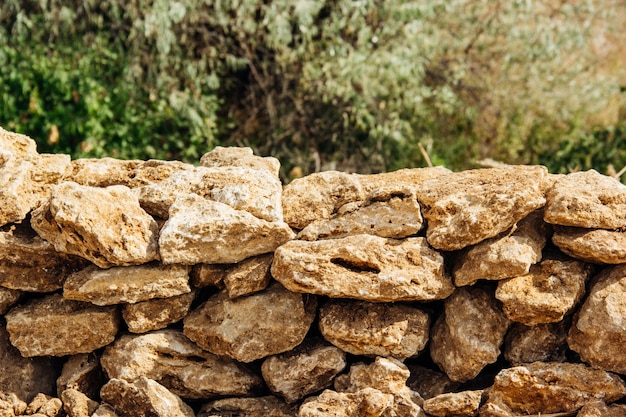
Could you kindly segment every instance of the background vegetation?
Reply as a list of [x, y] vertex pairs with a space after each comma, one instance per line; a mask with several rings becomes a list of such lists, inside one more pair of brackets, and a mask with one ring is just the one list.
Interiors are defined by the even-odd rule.
[[38, 141], [40, 152], [62, 152], [77, 157], [160, 158], [193, 161], [216, 145], [252, 146], [258, 154], [278, 156], [283, 166], [282, 178], [323, 169], [376, 172], [431, 163], [462, 170], [486, 158], [508, 163], [542, 163], [555, 172], [591, 168], [610, 173], [626, 165], [626, 121], [618, 116], [624, 65], [620, 49], [626, 13], [620, 0], [436, 0], [426, 1], [382, 0], [5, 0], [0, 6], [0, 124], [7, 129], [26, 133]]

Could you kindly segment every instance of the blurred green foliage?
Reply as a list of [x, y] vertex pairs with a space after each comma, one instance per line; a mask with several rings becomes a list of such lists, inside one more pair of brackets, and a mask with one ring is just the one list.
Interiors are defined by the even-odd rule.
[[545, 163], [552, 171], [626, 165], [626, 157], [619, 147], [625, 139], [625, 127], [588, 128], [587, 118], [607, 105], [619, 90], [618, 78], [595, 71], [599, 60], [591, 45], [600, 28], [609, 34], [615, 23], [614, 0], [513, 1], [434, 0], [430, 1], [380, 0], [178, 0], [5, 0], [0, 7], [0, 126], [27, 134], [38, 140], [40, 152], [64, 152], [76, 157], [160, 158], [193, 161], [216, 145], [252, 146], [258, 154], [278, 156], [283, 165], [283, 179], [295, 165], [307, 173], [324, 168], [373, 173], [408, 166], [424, 166], [428, 160], [455, 169], [467, 168], [486, 157], [509, 163]]

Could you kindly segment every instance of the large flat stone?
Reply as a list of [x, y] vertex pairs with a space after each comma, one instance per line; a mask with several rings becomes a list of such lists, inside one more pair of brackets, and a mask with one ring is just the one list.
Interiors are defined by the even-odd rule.
[[196, 296], [196, 291], [192, 290], [191, 292], [177, 296], [167, 298], [147, 300], [133, 304], [126, 304], [122, 306], [122, 316], [127, 325], [130, 332], [137, 333], [144, 333], [149, 331], [162, 329], [181, 320], [187, 315]]
[[438, 249], [450, 251], [474, 245], [486, 239], [494, 237], [508, 230], [515, 224], [533, 211], [544, 206], [546, 200], [544, 195], [548, 182], [547, 168], [539, 166], [511, 166], [504, 168], [480, 169], [442, 175], [425, 182], [417, 189], [418, 200], [422, 209], [422, 213], [428, 223], [427, 238], [430, 245]]
[[275, 253], [271, 271], [273, 277], [291, 291], [324, 295], [335, 298], [348, 298], [379, 302], [430, 300], [442, 299], [451, 294], [454, 288], [450, 278], [445, 271], [443, 257], [429, 246], [424, 238], [408, 238], [404, 240], [388, 239], [370, 235], [356, 235], [343, 238], [310, 242], [306, 241], [291, 241], [278, 248]]
[[563, 252], [575, 258], [595, 263], [608, 264], [619, 264], [626, 263], [626, 233], [620, 230], [591, 229], [557, 226], [551, 241]]

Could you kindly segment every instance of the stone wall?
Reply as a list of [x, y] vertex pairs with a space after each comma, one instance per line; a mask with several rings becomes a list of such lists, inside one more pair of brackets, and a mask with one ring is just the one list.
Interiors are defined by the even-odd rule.
[[454, 173], [442, 167], [413, 169], [375, 175], [323, 172], [298, 179], [284, 187], [278, 178], [278, 160], [254, 156], [249, 149], [218, 148], [202, 157], [199, 166], [167, 161], [122, 161], [107, 158], [71, 161], [67, 155], [39, 155], [31, 138], [0, 130], [0, 416], [196, 416], [200, 417], [265, 416], [507, 416], [532, 415], [625, 416], [626, 352], [626, 186], [592, 171], [553, 176], [539, 166], [511, 166]]

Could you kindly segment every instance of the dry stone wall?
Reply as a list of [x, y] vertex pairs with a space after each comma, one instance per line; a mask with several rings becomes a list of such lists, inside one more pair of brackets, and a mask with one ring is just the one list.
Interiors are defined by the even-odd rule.
[[124, 161], [107, 158], [70, 161], [68, 156], [39, 154], [30, 137], [0, 130], [0, 416], [134, 417], [138, 416], [257, 417], [377, 417], [471, 416], [502, 417], [529, 415], [626, 416], [626, 241], [626, 185], [592, 171], [553, 176], [540, 166], [511, 166], [454, 173], [442, 167], [413, 169], [375, 175], [321, 172], [281, 185], [277, 159], [254, 156], [249, 148], [218, 148], [203, 156], [198, 166], [169, 161]]

